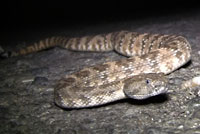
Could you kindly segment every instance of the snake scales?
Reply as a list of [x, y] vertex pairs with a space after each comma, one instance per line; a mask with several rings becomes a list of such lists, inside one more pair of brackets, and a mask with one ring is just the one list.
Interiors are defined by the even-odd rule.
[[81, 51], [92, 51], [96, 52], [115, 51], [129, 58], [127, 58], [117, 61], [109, 62], [98, 65], [85, 68], [75, 73], [66, 76], [60, 80], [55, 88], [55, 103], [59, 106], [66, 108], [79, 108], [88, 107], [105, 104], [113, 101], [125, 98], [144, 99], [167, 91], [168, 82], [165, 76], [183, 65], [189, 61], [191, 56], [191, 48], [189, 43], [184, 37], [176, 35], [145, 34], [141, 34], [133, 32], [123, 31], [92, 36], [88, 36], [77, 38], [53, 37], [42, 40], [19, 51], [10, 53], [10, 56], [14, 56], [21, 55], [37, 51], [58, 45], [70, 50]]

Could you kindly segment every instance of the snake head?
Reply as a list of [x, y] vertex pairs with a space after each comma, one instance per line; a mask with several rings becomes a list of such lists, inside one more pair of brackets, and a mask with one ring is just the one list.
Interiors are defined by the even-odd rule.
[[126, 96], [130, 98], [137, 99], [145, 99], [154, 96], [164, 93], [166, 93], [168, 88], [167, 89], [168, 81], [168, 80], [163, 73], [150, 73], [148, 74], [143, 74], [131, 77], [131, 78], [125, 80], [124, 83], [125, 83], [124, 86], [123, 90]]

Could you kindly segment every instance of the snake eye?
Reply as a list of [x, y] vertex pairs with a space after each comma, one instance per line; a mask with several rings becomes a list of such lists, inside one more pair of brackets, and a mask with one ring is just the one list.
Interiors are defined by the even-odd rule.
[[146, 80], [146, 84], [149, 84], [151, 82], [148, 80]]

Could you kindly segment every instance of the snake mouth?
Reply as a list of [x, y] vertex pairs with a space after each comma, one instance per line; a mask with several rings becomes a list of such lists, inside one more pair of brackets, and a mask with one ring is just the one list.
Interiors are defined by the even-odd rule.
[[155, 91], [149, 94], [143, 95], [142, 94], [140, 95], [141, 94], [133, 95], [131, 96], [126, 94], [126, 96], [128, 96], [130, 98], [138, 100], [148, 99], [148, 98], [162, 94], [163, 94], [167, 93], [168, 89], [169, 88], [163, 87], [159, 88], [158, 90], [153, 90]]

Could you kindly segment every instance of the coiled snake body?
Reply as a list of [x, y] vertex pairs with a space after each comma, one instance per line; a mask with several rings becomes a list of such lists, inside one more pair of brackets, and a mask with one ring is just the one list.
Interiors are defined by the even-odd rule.
[[76, 108], [89, 107], [103, 104], [125, 98], [144, 99], [167, 91], [168, 82], [165, 76], [183, 65], [189, 61], [191, 56], [191, 48], [189, 43], [184, 37], [175, 35], [146, 34], [140, 34], [133, 32], [122, 31], [92, 36], [87, 36], [79, 38], [54, 37], [43, 40], [17, 52], [12, 52], [10, 56], [15, 56], [21, 54], [25, 54], [44, 49], [52, 46], [59, 45], [70, 50], [83, 51], [104, 51], [115, 51], [129, 58], [127, 58], [117, 61], [109, 62], [98, 65], [85, 68], [75, 73], [68, 75], [60, 80], [55, 88], [55, 101], [57, 105], [66, 108]]

